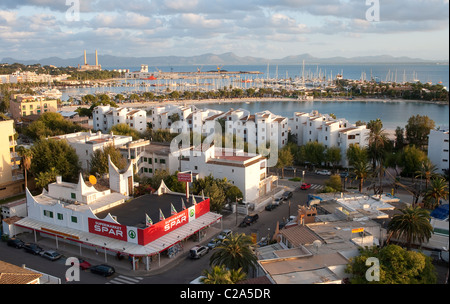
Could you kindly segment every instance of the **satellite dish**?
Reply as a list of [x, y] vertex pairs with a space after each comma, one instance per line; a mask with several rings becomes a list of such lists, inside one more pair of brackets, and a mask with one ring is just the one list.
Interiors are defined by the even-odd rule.
[[89, 177], [89, 182], [93, 185], [95, 185], [97, 182], [97, 180], [95, 176], [91, 175]]

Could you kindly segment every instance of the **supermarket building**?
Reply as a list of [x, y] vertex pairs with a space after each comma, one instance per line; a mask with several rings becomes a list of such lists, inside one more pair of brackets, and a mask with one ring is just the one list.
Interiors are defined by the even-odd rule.
[[[104, 253], [106, 261], [108, 255], [117, 255], [128, 256], [132, 263], [133, 270], [136, 270], [138, 260], [144, 264], [146, 270], [150, 270], [151, 260], [156, 257], [159, 262], [162, 253], [193, 236], [201, 236], [201, 231], [216, 223], [221, 223], [222, 215], [210, 211], [210, 203], [208, 198], [190, 196], [188, 200], [184, 194], [174, 193], [162, 182], [160, 187], [155, 193], [132, 199], [129, 187], [129, 183], [133, 184], [133, 172], [131, 163], [127, 169], [120, 171], [109, 160], [110, 172], [110, 189], [98, 190], [93, 186], [86, 183], [81, 175], [78, 184], [63, 182], [59, 177], [55, 183], [48, 184], [48, 191], [44, 190], [42, 194], [33, 197], [27, 188], [27, 217], [17, 219], [9, 222], [8, 228], [10, 237], [26, 231], [32, 231], [37, 242], [37, 236], [53, 238], [58, 249], [58, 242], [66, 242], [79, 247], [79, 253], [82, 257], [82, 251], [88, 249]], [[151, 226], [146, 222], [148, 218], [152, 220]]]

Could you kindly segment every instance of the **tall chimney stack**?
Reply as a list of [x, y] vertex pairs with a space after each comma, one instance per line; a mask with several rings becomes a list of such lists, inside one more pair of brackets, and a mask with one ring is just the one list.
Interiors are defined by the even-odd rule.
[[95, 50], [96, 64], [97, 68], [98, 66], [98, 55], [97, 50]]
[[87, 61], [86, 50], [84, 50], [84, 65], [87, 65]]

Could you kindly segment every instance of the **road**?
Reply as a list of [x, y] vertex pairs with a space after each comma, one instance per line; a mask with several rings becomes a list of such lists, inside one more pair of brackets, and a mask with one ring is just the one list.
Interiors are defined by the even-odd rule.
[[[158, 275], [138, 277], [134, 277], [117, 273], [110, 277], [106, 278], [93, 274], [88, 271], [80, 271], [80, 283], [85, 284], [103, 284], [108, 283], [127, 284], [185, 284], [200, 276], [203, 270], [209, 268], [209, 260], [213, 250], [198, 260], [192, 260], [187, 257], [187, 252], [184, 257], [180, 257], [182, 261], [177, 261], [177, 265]], [[232, 225], [231, 229], [235, 232], [249, 234], [256, 233], [259, 241], [262, 237], [268, 236], [272, 237], [277, 223], [282, 221], [292, 215], [296, 215], [297, 211], [297, 205], [305, 205], [307, 201], [307, 195], [310, 193], [315, 193], [317, 189], [302, 190], [298, 189], [300, 182], [291, 182], [286, 178], [279, 181], [279, 184], [297, 188], [293, 193], [293, 197], [290, 200], [291, 204], [285, 202], [275, 209], [271, 211], [262, 210], [258, 213], [259, 217], [258, 221], [250, 226], [242, 228], [237, 226], [234, 214], [228, 216], [226, 220]], [[65, 265], [65, 258], [59, 260], [54, 262], [49, 261], [39, 256], [34, 256], [20, 249], [8, 247], [5, 242], [0, 242], [0, 260], [11, 263], [15, 265], [21, 265], [26, 264], [27, 267], [61, 278], [62, 283], [66, 283], [65, 278], [66, 270], [70, 267]], [[322, 186], [329, 177], [306, 172], [305, 176], [305, 181], [315, 186]], [[239, 215], [237, 221], [237, 225], [243, 220], [243, 216]], [[286, 170], [285, 177], [289, 176], [289, 171]], [[357, 186], [354, 181], [353, 186]]]

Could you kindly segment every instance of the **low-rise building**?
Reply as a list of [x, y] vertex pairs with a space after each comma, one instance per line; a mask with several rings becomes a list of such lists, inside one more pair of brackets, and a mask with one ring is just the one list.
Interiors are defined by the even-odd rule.
[[146, 111], [142, 110], [138, 110], [127, 108], [117, 107], [119, 108], [108, 106], [98, 106], [94, 108], [93, 113], [93, 129], [98, 130], [103, 132], [107, 132], [114, 126], [118, 124], [126, 124], [130, 127], [140, 132], [146, 131], [147, 125], [147, 115]]
[[340, 165], [344, 167], [348, 167], [348, 162], [346, 156], [346, 151], [351, 144], [357, 144], [361, 147], [366, 147], [368, 144], [368, 138], [370, 131], [366, 126], [357, 126], [350, 123], [344, 119], [336, 119], [328, 115], [321, 114], [316, 111], [311, 112], [311, 113], [299, 112], [294, 113], [293, 117], [289, 119], [289, 130], [297, 142], [298, 146], [305, 145], [309, 142], [318, 142], [323, 144], [325, 148], [334, 147], [339, 147], [341, 151], [341, 160]]
[[428, 157], [432, 163], [436, 166], [437, 172], [438, 173], [445, 175], [445, 172], [449, 170], [449, 128], [445, 127], [438, 130], [431, 130], [428, 139]]
[[109, 134], [104, 134], [99, 131], [97, 133], [93, 133], [90, 131], [88, 132], [79, 132], [62, 135], [51, 137], [52, 139], [65, 140], [69, 145], [75, 149], [78, 156], [83, 170], [89, 171], [91, 167], [90, 164], [91, 158], [94, 152], [99, 149], [103, 150], [105, 146], [109, 145], [113, 145], [117, 148], [122, 146], [132, 141], [132, 136], [114, 135], [113, 133]]
[[58, 108], [57, 100], [53, 99], [48, 99], [43, 96], [35, 96], [23, 94], [19, 94], [17, 95], [13, 95], [10, 104], [10, 111], [12, 116], [15, 121], [20, 120], [24, 116], [31, 115], [35, 114], [40, 115], [47, 112], [56, 112]]
[[234, 185], [238, 187], [243, 193], [243, 200], [246, 202], [251, 202], [271, 191], [276, 187], [275, 183], [276, 177], [267, 175], [267, 160], [259, 154], [255, 154], [247, 153], [234, 149], [217, 148], [213, 145], [205, 147], [203, 144], [203, 150], [200, 145], [192, 149], [190, 155], [181, 157], [181, 171], [190, 171], [199, 178], [204, 178], [210, 175], [216, 178], [225, 178]]

